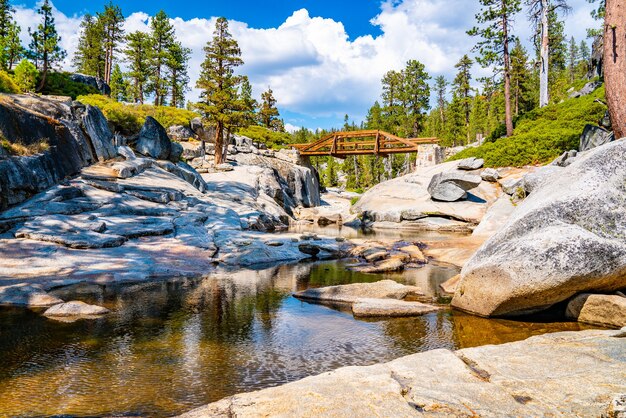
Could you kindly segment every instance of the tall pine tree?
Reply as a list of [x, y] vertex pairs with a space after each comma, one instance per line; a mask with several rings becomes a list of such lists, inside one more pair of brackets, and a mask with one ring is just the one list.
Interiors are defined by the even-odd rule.
[[402, 73], [402, 81], [401, 100], [404, 106], [405, 131], [404, 134], [408, 136], [417, 137], [420, 132], [423, 128], [423, 122], [426, 111], [431, 108], [429, 103], [430, 95], [430, 86], [428, 82], [431, 78], [425, 70], [425, 66], [420, 62], [416, 60], [409, 60], [405, 68]]
[[206, 56], [201, 68], [201, 74], [195, 86], [201, 90], [200, 102], [196, 104], [196, 109], [202, 113], [204, 121], [215, 126], [215, 164], [219, 165], [225, 161], [225, 154], [224, 131], [230, 129], [240, 123], [242, 108], [238, 95], [238, 91], [242, 78], [234, 74], [234, 69], [244, 63], [241, 57], [241, 51], [238, 44], [229, 31], [227, 18], [221, 17], [217, 19], [213, 36], [204, 49]]
[[166, 64], [169, 76], [168, 82], [170, 91], [170, 106], [175, 107], [183, 107], [185, 94], [189, 89], [188, 62], [191, 56], [191, 51], [189, 48], [183, 47], [181, 43], [177, 41], [175, 41], [169, 46]]
[[475, 48], [480, 54], [477, 58], [478, 62], [485, 67], [493, 66], [497, 72], [501, 72], [504, 80], [505, 118], [507, 136], [513, 135], [513, 124], [511, 103], [510, 56], [510, 44], [513, 39], [512, 28], [514, 17], [521, 9], [521, 0], [479, 0], [482, 7], [480, 12], [475, 17], [480, 26], [471, 29], [467, 34], [480, 37]]
[[259, 112], [259, 120], [261, 125], [269, 129], [276, 130], [277, 126], [277, 122], [279, 118], [279, 112], [276, 106], [277, 102], [273, 95], [272, 89], [268, 87], [268, 90], [262, 93], [261, 100], [261, 104]]
[[152, 70], [149, 78], [148, 91], [154, 95], [154, 105], [159, 106], [164, 105], [169, 89], [166, 72], [167, 70], [167, 63], [170, 57], [170, 51], [175, 41], [175, 37], [174, 28], [165, 12], [161, 10], [150, 20], [151, 36], [151, 46], [152, 50], [151, 57], [151, 64]]
[[96, 16], [102, 31], [102, 38], [101, 42], [105, 57], [104, 64], [104, 81], [110, 84], [112, 71], [116, 53], [119, 52], [119, 46], [124, 37], [123, 25], [125, 20], [120, 7], [115, 5], [112, 2], [105, 6], [104, 11]]
[[45, 0], [37, 12], [43, 19], [34, 32], [29, 29], [32, 40], [30, 46], [30, 53], [37, 65], [41, 65], [41, 81], [38, 90], [40, 91], [44, 88], [46, 81], [48, 72], [53, 65], [63, 60], [66, 56], [66, 51], [62, 49], [60, 45], [61, 39], [57, 32], [54, 18], [52, 15], [52, 7], [49, 0]]
[[458, 72], [452, 84], [453, 94], [457, 101], [457, 105], [461, 108], [463, 116], [466, 135], [469, 144], [470, 136], [469, 128], [472, 104], [473, 100], [471, 94], [471, 69], [473, 65], [473, 61], [465, 54], [455, 66]]
[[106, 60], [105, 51], [103, 47], [103, 29], [101, 20], [89, 14], [85, 14], [80, 25], [80, 35], [76, 52], [73, 58], [73, 65], [78, 72], [104, 79], [105, 74]]
[[148, 34], [140, 31], [136, 31], [127, 35], [126, 49], [124, 50], [125, 58], [129, 68], [128, 75], [130, 83], [130, 95], [134, 103], [144, 103], [147, 90], [146, 86], [151, 72], [150, 60], [150, 56], [152, 52], [150, 38]]

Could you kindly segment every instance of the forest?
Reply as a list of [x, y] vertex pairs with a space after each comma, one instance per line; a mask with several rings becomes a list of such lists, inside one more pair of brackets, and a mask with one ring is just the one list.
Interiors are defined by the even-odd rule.
[[[482, 9], [476, 16], [477, 27], [467, 28], [467, 33], [476, 39], [474, 48], [458, 59], [455, 78], [432, 77], [421, 62], [410, 59], [402, 69], [390, 69], [380, 80], [380, 98], [373, 103], [363, 121], [355, 121], [345, 114], [344, 125], [330, 130], [380, 129], [402, 137], [438, 137], [442, 147], [460, 147], [477, 142], [484, 145], [461, 152], [460, 156], [482, 156], [488, 166], [516, 166], [544, 163], [571, 148], [585, 123], [596, 123], [605, 114], [604, 91], [600, 90], [587, 98], [571, 99], [569, 94], [602, 75], [592, 63], [592, 43], [601, 48], [600, 21], [604, 19], [605, 2], [599, 2], [592, 15], [598, 20], [598, 28], [588, 28], [588, 39], [575, 39], [565, 33], [563, 21], [571, 10], [566, 0], [480, 0]], [[167, 14], [162, 10], [149, 20], [149, 32], [124, 33], [124, 12], [112, 2], [96, 15], [86, 14], [82, 19], [79, 44], [72, 61], [75, 72], [100, 78], [111, 86], [110, 97], [101, 96], [93, 88], [72, 81], [67, 73], [56, 70], [67, 55], [60, 45], [50, 2], [45, 0], [38, 10], [41, 19], [35, 29], [29, 29], [30, 45], [20, 44], [20, 28], [12, 18], [13, 8], [8, 0], [0, 0], [0, 89], [5, 92], [32, 92], [70, 96], [90, 104], [97, 104], [117, 130], [125, 132], [135, 131], [149, 114], [165, 125], [183, 124], [199, 114], [208, 125], [216, 127], [216, 147], [221, 150], [230, 134], [239, 133], [274, 148], [312, 141], [330, 132], [326, 130], [312, 131], [304, 127], [292, 133], [286, 132], [278, 110], [280, 106], [269, 86], [257, 103], [248, 77], [237, 70], [243, 63], [241, 50], [236, 39], [230, 34], [227, 18], [217, 18], [213, 39], [207, 42], [200, 77], [194, 86], [202, 91], [198, 103], [186, 102], [185, 95], [190, 91], [189, 62], [191, 51], [182, 45]], [[331, 157], [313, 158], [325, 186], [337, 186], [340, 182], [350, 190], [364, 190], [384, 180], [410, 172], [414, 168], [413, 155], [400, 155], [383, 159], [376, 156], [355, 156], [342, 161]], [[536, 29], [528, 50], [514, 31], [514, 22], [529, 21]], [[481, 68], [488, 69], [489, 77], [474, 76]]]

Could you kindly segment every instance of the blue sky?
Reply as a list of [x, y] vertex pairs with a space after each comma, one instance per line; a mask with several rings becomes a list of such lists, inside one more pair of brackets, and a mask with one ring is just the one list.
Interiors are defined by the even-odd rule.
[[[380, 79], [388, 70], [400, 70], [409, 59], [422, 61], [432, 77], [442, 75], [451, 80], [455, 72], [454, 66], [461, 56], [470, 52], [475, 42], [465, 31], [474, 25], [474, 16], [479, 8], [479, 0], [370, 0], [348, 1], [335, 0], [213, 1], [117, 0], [126, 17], [125, 30], [129, 32], [138, 30], [147, 31], [150, 16], [162, 9], [169, 15], [181, 42], [192, 50], [190, 73], [193, 88], [203, 57], [202, 48], [211, 37], [216, 16], [229, 18], [231, 31], [240, 44], [245, 65], [239, 71], [249, 76], [256, 98], [269, 86], [273, 90], [282, 116], [288, 128], [304, 126], [311, 129], [341, 127], [345, 113], [358, 123], [365, 117], [368, 109], [380, 95]], [[108, 0], [52, 0], [58, 29], [63, 39], [62, 46], [70, 53], [62, 68], [71, 70], [71, 57], [78, 41], [80, 20], [83, 13], [100, 11]], [[568, 0], [574, 11], [564, 18], [566, 33], [579, 41], [585, 38], [586, 28], [598, 25], [588, 16], [592, 6], [585, 0]], [[14, 0], [17, 21], [23, 27], [22, 38], [27, 43], [27, 28], [39, 20], [34, 10], [37, 0]], [[522, 13], [516, 20], [515, 33], [530, 47], [529, 39], [533, 29]], [[489, 75], [490, 69], [473, 68], [475, 77]], [[192, 89], [186, 97], [193, 102], [198, 96], [198, 90]]]

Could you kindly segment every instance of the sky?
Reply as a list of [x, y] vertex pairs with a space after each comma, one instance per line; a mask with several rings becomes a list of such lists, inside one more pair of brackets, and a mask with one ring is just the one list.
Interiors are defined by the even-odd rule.
[[[256, 99], [270, 86], [274, 92], [279, 110], [289, 131], [302, 126], [310, 129], [340, 127], [346, 114], [358, 124], [364, 119], [368, 109], [379, 98], [381, 91], [380, 79], [388, 70], [401, 70], [408, 59], [416, 59], [422, 62], [433, 79], [440, 74], [451, 80], [455, 72], [454, 66], [461, 56], [470, 52], [476, 41], [465, 33], [475, 24], [474, 16], [479, 10], [479, 0], [307, 0], [225, 1], [153, 0], [149, 2], [136, 0], [116, 0], [126, 18], [125, 29], [127, 33], [139, 30], [148, 31], [149, 17], [162, 9], [171, 17], [178, 38], [183, 45], [192, 49], [189, 72], [192, 88], [198, 77], [203, 56], [202, 47], [211, 39], [216, 17], [223, 16], [229, 19], [231, 32], [240, 44], [244, 64], [239, 71], [250, 78]], [[78, 42], [80, 21], [83, 14], [100, 12], [107, 0], [52, 0], [57, 27], [62, 39], [62, 45], [68, 52], [68, 58], [61, 66], [66, 70], [72, 70], [71, 58]], [[578, 42], [586, 38], [586, 29], [598, 25], [589, 17], [592, 6], [585, 0], [569, 0], [572, 12], [564, 16], [566, 36], [575, 36]], [[22, 36], [25, 46], [29, 42], [27, 28], [35, 26], [39, 20], [35, 10], [40, 0], [14, 0], [16, 20], [22, 27]], [[531, 26], [523, 13], [516, 17], [515, 32], [530, 50]], [[490, 69], [474, 68], [475, 78], [488, 75]], [[186, 99], [193, 101], [197, 99], [199, 92], [193, 87]]]

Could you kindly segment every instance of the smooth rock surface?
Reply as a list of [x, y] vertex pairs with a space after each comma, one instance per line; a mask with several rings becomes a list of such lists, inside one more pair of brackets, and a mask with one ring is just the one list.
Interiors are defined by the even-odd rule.
[[57, 304], [47, 309], [43, 315], [49, 317], [91, 317], [104, 315], [110, 312], [108, 309], [95, 305], [91, 305], [81, 301], [72, 301], [68, 302]]
[[581, 152], [589, 150], [613, 141], [615, 139], [613, 133], [600, 127], [588, 124], [584, 128], [583, 132], [580, 139], [579, 150]]
[[32, 307], [49, 307], [58, 304], [63, 303], [63, 301], [57, 297], [48, 294], [41, 285], [23, 283], [25, 284], [20, 284], [0, 287], [0, 305], [8, 305]]
[[323, 288], [309, 289], [295, 293], [294, 296], [298, 298], [341, 303], [354, 303], [363, 298], [372, 299], [388, 298], [391, 299], [403, 299], [407, 296], [415, 292], [419, 292], [416, 287], [403, 285], [391, 280], [384, 280], [372, 283], [359, 283], [344, 285], [324, 287]]
[[476, 170], [482, 168], [484, 164], [484, 159], [480, 159], [473, 157], [469, 157], [471, 158], [464, 159], [459, 161], [458, 165], [458, 169], [465, 170]]
[[94, 148], [96, 156], [99, 161], [105, 161], [113, 158], [117, 155], [117, 151], [112, 141], [113, 139], [113, 135], [104, 116], [99, 108], [89, 105], [88, 104], [82, 117], [82, 122]]
[[497, 182], [500, 177], [500, 176], [499, 172], [495, 169], [491, 168], [486, 168], [481, 172], [481, 176], [482, 180], [490, 182]]
[[428, 187], [428, 191], [432, 198], [435, 200], [447, 202], [453, 202], [467, 197], [466, 192], [478, 186], [482, 180], [480, 176], [471, 175], [460, 172], [446, 172], [437, 174], [433, 177]]
[[356, 301], [352, 306], [352, 310], [355, 317], [406, 317], [419, 316], [437, 311], [441, 309], [440, 307], [424, 304], [425, 303], [403, 301], [391, 299], [380, 299], [364, 298]]
[[463, 268], [462, 281], [452, 303], [454, 307], [485, 316], [509, 315], [541, 310], [581, 292], [609, 292], [626, 287], [626, 218], [624, 208], [626, 193], [626, 141], [617, 141], [590, 151], [530, 195], [518, 205], [506, 224], [479, 249]]
[[273, 388], [232, 396], [194, 410], [181, 416], [188, 418], [228, 416], [247, 417], [353, 417], [428, 417], [577, 416], [600, 416], [607, 411], [615, 395], [626, 392], [626, 339], [616, 337], [617, 331], [580, 331], [545, 335], [514, 343], [465, 349], [454, 352], [444, 349], [434, 350], [401, 358], [388, 363], [361, 367], [346, 367]]
[[626, 327], [626, 297], [618, 295], [586, 294], [581, 294], [570, 301], [567, 307], [566, 315], [581, 322], [590, 324], [617, 328]]

